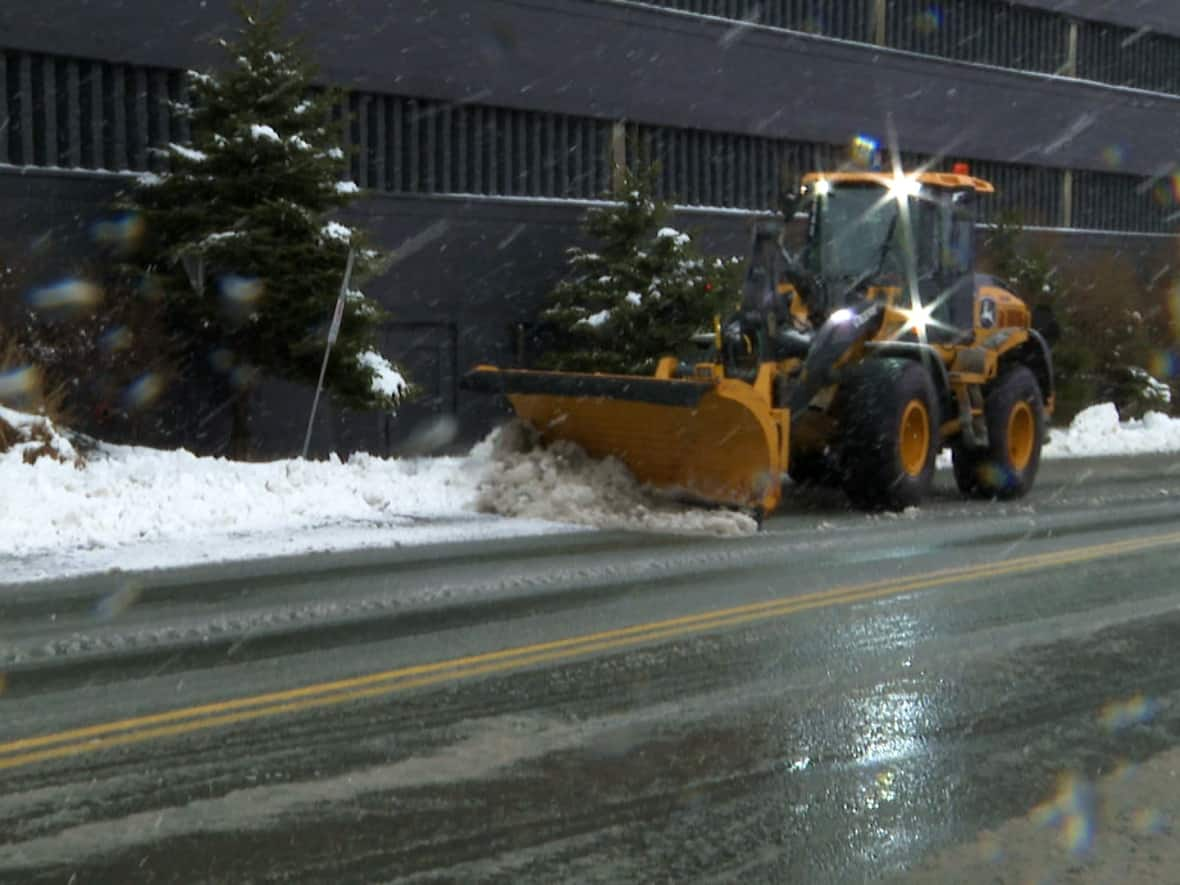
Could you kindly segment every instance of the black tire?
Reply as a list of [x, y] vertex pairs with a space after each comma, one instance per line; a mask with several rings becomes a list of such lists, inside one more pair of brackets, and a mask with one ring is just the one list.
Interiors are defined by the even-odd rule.
[[[1038, 471], [1045, 430], [1045, 415], [1041, 390], [1033, 373], [1025, 366], [1014, 366], [1004, 370], [986, 393], [984, 411], [990, 446], [985, 450], [971, 450], [960, 444], [953, 447], [952, 454], [955, 479], [961, 492], [972, 497], [1007, 500], [1022, 497], [1032, 489]], [[1025, 410], [1025, 417], [1018, 417], [1021, 409]], [[1031, 432], [1031, 440], [1021, 439]]]
[[[836, 406], [841, 436], [840, 465], [843, 489], [855, 507], [871, 510], [898, 510], [917, 505], [929, 491], [934, 477], [940, 419], [935, 389], [928, 371], [919, 363], [907, 360], [871, 360], [852, 369], [841, 385]], [[922, 455], [920, 434], [924, 434], [925, 451]]]
[[834, 459], [826, 452], [792, 452], [789, 457], [788, 474], [790, 478], [797, 486], [838, 487], [841, 483], [840, 471]]

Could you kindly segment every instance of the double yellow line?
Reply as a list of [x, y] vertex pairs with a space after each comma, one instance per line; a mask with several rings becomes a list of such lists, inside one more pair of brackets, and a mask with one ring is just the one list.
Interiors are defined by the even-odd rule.
[[0, 743], [0, 770], [272, 717], [328, 707], [428, 686], [521, 669], [536, 664], [567, 660], [590, 654], [621, 649], [779, 618], [818, 608], [863, 602], [925, 589], [955, 585], [1125, 555], [1180, 543], [1180, 531], [1137, 539], [1021, 557], [995, 563], [946, 569], [911, 577], [888, 579], [718, 610], [428, 664], [412, 666], [286, 690], [179, 709]]

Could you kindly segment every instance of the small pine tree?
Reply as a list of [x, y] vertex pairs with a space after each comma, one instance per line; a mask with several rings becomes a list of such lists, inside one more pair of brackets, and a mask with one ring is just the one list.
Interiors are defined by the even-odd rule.
[[538, 363], [542, 368], [642, 374], [651, 372], [661, 356], [678, 353], [694, 333], [711, 326], [713, 317], [736, 304], [738, 262], [698, 255], [687, 235], [664, 225], [668, 207], [652, 199], [652, 173], [627, 173], [611, 196], [615, 205], [589, 209], [583, 230], [598, 243], [596, 252], [574, 247], [568, 250], [570, 275], [556, 286], [542, 315], [542, 323], [550, 335]]
[[1101, 400], [1114, 400], [1124, 418], [1141, 416], [1148, 409], [1168, 409], [1170, 393], [1144, 369], [1157, 345], [1152, 336], [1163, 326], [1158, 296], [1140, 281], [1131, 265], [1116, 257], [1103, 256], [1096, 261], [1083, 259], [1063, 269], [1055, 264], [1048, 249], [1031, 241], [1017, 213], [1003, 213], [987, 236], [986, 247], [992, 269], [1010, 285], [1033, 308], [1034, 318], [1052, 316], [1060, 334], [1053, 346], [1058, 416], [1068, 419], [1082, 409]]
[[[283, 36], [284, 7], [238, 6], [243, 24], [236, 42], [220, 41], [232, 61], [226, 70], [214, 73], [189, 72], [191, 103], [177, 108], [191, 121], [192, 145], [168, 145], [169, 172], [141, 177], [127, 204], [141, 215], [145, 233], [138, 263], [147, 268], [145, 286], [163, 297], [182, 353], [191, 360], [209, 360], [240, 388], [231, 447], [238, 456], [248, 443], [248, 395], [263, 374], [314, 385], [318, 377], [325, 341], [350, 249], [355, 251], [354, 280], [363, 280], [379, 268], [380, 253], [365, 246], [362, 233], [329, 218], [354, 199], [358, 189], [347, 177], [347, 162], [332, 119], [339, 95], [313, 87], [315, 69], [298, 41]], [[345, 406], [361, 409], [392, 409], [408, 390], [402, 376], [373, 346], [383, 313], [353, 285], [327, 370], [326, 386]]]

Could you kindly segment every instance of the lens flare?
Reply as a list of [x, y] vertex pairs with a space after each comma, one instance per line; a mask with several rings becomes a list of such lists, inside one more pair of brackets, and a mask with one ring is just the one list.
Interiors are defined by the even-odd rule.
[[1158, 704], [1151, 698], [1139, 693], [1126, 700], [1108, 702], [1099, 712], [1099, 722], [1109, 732], [1118, 732], [1150, 721], [1158, 711]]
[[1005, 489], [1015, 488], [1018, 478], [1002, 465], [995, 463], [986, 463], [978, 467], [978, 476], [988, 488]]
[[141, 215], [135, 212], [125, 212], [97, 222], [91, 227], [91, 236], [94, 242], [124, 252], [133, 251], [142, 239], [145, 229], [145, 224]]
[[223, 301], [233, 305], [253, 305], [262, 295], [264, 291], [263, 282], [258, 278], [233, 275], [226, 275], [219, 280], [219, 288]]
[[228, 373], [233, 369], [235, 358], [233, 352], [226, 348], [219, 348], [212, 351], [209, 356], [209, 362], [211, 367], [216, 371], [222, 373]]
[[137, 411], [146, 409], [156, 403], [166, 388], [166, 383], [159, 373], [149, 372], [142, 375], [131, 384], [124, 393], [123, 398], [124, 407], [129, 411]]
[[114, 354], [128, 349], [131, 345], [133, 337], [131, 332], [126, 326], [116, 326], [103, 333], [99, 340], [99, 346], [106, 354]]
[[42, 379], [40, 370], [35, 366], [23, 366], [0, 373], [0, 402], [21, 402], [24, 398], [34, 395], [40, 388]]
[[981, 859], [988, 863], [997, 864], [1003, 861], [1005, 856], [1003, 846], [999, 838], [994, 833], [988, 832], [984, 832], [979, 839], [978, 846]]
[[817, 34], [821, 34], [825, 33], [825, 23], [823, 19], [816, 15], [808, 15], [802, 23], [802, 31], [806, 33]]
[[1102, 161], [1108, 169], [1116, 170], [1121, 168], [1125, 164], [1126, 156], [1126, 150], [1121, 144], [1114, 144], [1103, 148], [1101, 152]]
[[935, 5], [927, 8], [916, 17], [914, 27], [919, 33], [928, 35], [936, 32], [941, 28], [943, 21], [943, 12], [941, 8]]
[[95, 617], [100, 620], [110, 620], [121, 614], [137, 602], [142, 593], [142, 588], [132, 585], [128, 585], [101, 599], [95, 609]]
[[1176, 280], [1170, 287], [1167, 301], [1167, 305], [1173, 338], [1180, 340], [1180, 280]]
[[245, 365], [241, 365], [234, 368], [230, 375], [230, 383], [239, 390], [248, 388], [254, 385], [258, 380], [260, 376], [260, 372], [256, 367]]
[[1158, 809], [1150, 808], [1139, 808], [1132, 814], [1132, 824], [1135, 830], [1142, 834], [1149, 835], [1160, 835], [1167, 831], [1169, 827], [1168, 817]]
[[1172, 379], [1180, 375], [1180, 354], [1173, 350], [1155, 350], [1149, 355], [1148, 364], [1148, 370], [1153, 377], [1164, 379]]
[[1167, 207], [1173, 206], [1180, 202], [1180, 170], [1163, 177], [1157, 181], [1152, 189], [1154, 199], [1160, 206]]
[[100, 287], [87, 281], [75, 278], [67, 278], [49, 286], [36, 289], [28, 294], [27, 301], [32, 308], [46, 312], [81, 312], [93, 310], [102, 300], [103, 293]]
[[1040, 827], [1057, 829], [1061, 847], [1074, 857], [1084, 857], [1092, 851], [1096, 829], [1096, 804], [1095, 791], [1089, 782], [1073, 774], [1064, 774], [1059, 780], [1056, 795], [1032, 810], [1032, 819]]

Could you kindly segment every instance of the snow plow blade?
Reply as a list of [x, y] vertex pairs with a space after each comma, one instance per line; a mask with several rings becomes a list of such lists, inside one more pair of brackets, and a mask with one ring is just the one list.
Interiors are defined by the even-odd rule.
[[663, 363], [654, 377], [512, 370], [480, 365], [465, 376], [463, 386], [468, 390], [506, 395], [518, 417], [535, 429], [546, 443], [563, 440], [577, 444], [594, 458], [615, 457], [624, 463], [641, 484], [699, 501], [769, 513], [777, 507], [781, 496], [782, 476], [787, 466], [789, 411], [770, 408], [769, 373], [752, 384], [711, 374], [685, 379], [671, 378], [671, 366]]

